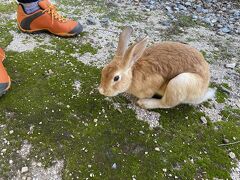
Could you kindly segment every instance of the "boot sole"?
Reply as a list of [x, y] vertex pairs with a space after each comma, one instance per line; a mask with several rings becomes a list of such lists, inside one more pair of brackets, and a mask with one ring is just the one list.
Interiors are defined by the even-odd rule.
[[51, 30], [45, 29], [29, 30], [24, 30], [18, 23], [18, 27], [22, 32], [32, 34], [45, 33], [49, 33], [57, 36], [64, 37], [74, 37], [81, 33], [82, 32], [72, 34], [68, 33], [56, 33], [49, 31]]

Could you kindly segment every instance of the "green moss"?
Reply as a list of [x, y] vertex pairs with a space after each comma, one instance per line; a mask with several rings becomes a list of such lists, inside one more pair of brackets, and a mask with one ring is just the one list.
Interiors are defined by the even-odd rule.
[[226, 83], [222, 83], [221, 85], [225, 88], [229, 90], [232, 90], [230, 86], [229, 88], [229, 85]]
[[10, 13], [16, 11], [17, 7], [17, 4], [13, 2], [11, 3], [6, 3], [8, 4], [2, 3], [0, 3], [0, 13]]
[[[47, 167], [52, 166], [55, 159], [64, 160], [64, 167], [62, 171], [63, 179], [83, 179], [88, 178], [92, 172], [96, 179], [131, 179], [135, 177], [139, 179], [171, 179], [176, 176], [180, 179], [211, 179], [215, 177], [223, 179], [230, 179], [229, 174], [231, 167], [231, 160], [227, 155], [230, 148], [239, 158], [240, 154], [239, 145], [227, 147], [220, 147], [223, 137], [240, 139], [239, 116], [239, 111], [228, 108], [222, 112], [222, 116], [228, 121], [212, 124], [209, 120], [206, 125], [201, 124], [200, 118], [207, 115], [199, 111], [197, 107], [182, 105], [169, 110], [154, 110], [160, 114], [159, 127], [150, 130], [148, 124], [137, 119], [134, 111], [128, 108], [129, 101], [121, 95], [111, 99], [116, 103], [120, 103], [122, 113], [114, 109], [113, 104], [100, 95], [96, 89], [100, 80], [100, 69], [85, 65], [71, 56], [71, 54], [78, 53], [82, 54], [87, 53], [96, 54], [98, 48], [89, 43], [79, 44], [78, 39], [64, 39], [50, 36], [50, 45], [42, 45], [36, 48], [31, 52], [7, 52], [7, 58], [4, 63], [12, 80], [12, 86], [9, 92], [0, 99], [0, 125], [6, 125], [5, 130], [0, 129], [0, 143], [5, 138], [9, 143], [2, 146], [7, 149], [6, 155], [0, 157], [0, 177], [4, 179], [11, 179], [19, 169], [25, 165], [29, 167], [32, 160], [41, 162]], [[0, 41], [5, 48], [12, 40], [9, 30], [17, 30], [13, 22], [8, 22], [1, 26]], [[28, 160], [21, 158], [17, 152], [25, 139], [33, 146]], [[217, 87], [220, 94], [216, 94], [219, 101], [223, 102], [227, 96], [225, 92], [221, 91], [220, 85], [228, 88], [226, 84], [219, 85], [215, 84], [213, 86]], [[68, 1], [64, 0], [63, 3], [72, 3], [77, 6], [83, 3], [103, 3], [103, 1]], [[81, 91], [77, 92], [73, 86], [75, 81], [81, 81]], [[14, 165], [9, 164], [10, 159], [14, 160]], [[41, 38], [33, 37], [38, 41], [42, 41]], [[9, 130], [15, 130], [11, 135]], [[111, 167], [116, 163], [116, 169]], [[53, 73], [47, 74], [50, 69]], [[29, 133], [31, 127], [33, 132]], [[154, 150], [158, 147], [159, 151]]]
[[[56, 49], [54, 49], [58, 52], [63, 52], [69, 55], [70, 54], [74, 53], [78, 53], [83, 54], [88, 52], [94, 55], [95, 54], [97, 53], [97, 49], [93, 47], [90, 43], [87, 43], [79, 45], [76, 44], [71, 42], [71, 39], [63, 39], [56, 37], [54, 37], [51, 42], [51, 46], [52, 45], [56, 46]], [[52, 49], [52, 47], [48, 47], [51, 49]], [[43, 45], [42, 47], [44, 48]]]
[[[216, 87], [217, 88], [216, 95], [216, 101], [219, 103], [224, 103], [225, 101], [229, 96], [229, 94], [225, 91], [224, 91], [222, 87], [221, 88], [222, 85], [217, 84], [213, 83], [211, 83], [211, 87]], [[223, 84], [224, 87], [225, 85], [226, 87], [226, 84]]]
[[[191, 16], [187, 16], [179, 14], [175, 16], [177, 16], [177, 21], [173, 22], [172, 26], [166, 30], [168, 31], [165, 32], [165, 36], [169, 36], [176, 35], [180, 34], [184, 32], [183, 30], [184, 28], [200, 26], [206, 27], [210, 27], [208, 25], [198, 20], [193, 20]], [[193, 39], [189, 39], [190, 42]]]
[[16, 22], [14, 21], [9, 21], [5, 23], [0, 23], [0, 42], [1, 48], [4, 48], [12, 41], [13, 37], [10, 33], [9, 31], [12, 30], [16, 30], [16, 28], [14, 27], [16, 24]]
[[199, 52], [201, 52], [205, 59], [206, 59], [207, 55], [208, 54], [204, 51], [202, 50]]
[[[33, 146], [30, 157], [49, 167], [54, 159], [64, 159], [65, 166], [63, 172], [64, 179], [81, 177], [86, 179], [92, 171], [97, 178], [127, 179], [133, 176], [159, 179], [168, 177], [168, 173], [183, 179], [192, 179], [200, 174], [206, 178], [218, 177], [223, 178], [229, 178], [228, 171], [231, 167], [230, 160], [225, 150], [217, 146], [221, 141], [222, 133], [214, 132], [212, 124], [204, 126], [200, 123], [200, 117], [205, 115], [193, 107], [184, 105], [170, 110], [156, 110], [161, 114], [160, 121], [161, 128], [150, 130], [147, 124], [136, 119], [135, 113], [127, 108], [128, 102], [125, 98], [120, 96], [112, 99], [116, 102], [120, 102], [122, 107], [122, 114], [115, 110], [110, 102], [105, 100], [97, 91], [93, 90], [100, 78], [100, 70], [82, 64], [67, 54], [50, 54], [36, 48], [34, 52], [23, 53], [7, 52], [8, 58], [6, 62], [10, 75], [14, 79], [12, 90], [5, 96], [1, 98], [1, 117], [6, 117], [5, 112], [14, 112], [16, 120], [8, 121], [1, 118], [0, 122], [6, 124], [8, 131], [14, 128], [14, 134], [5, 136], [15, 149], [19, 149], [22, 140], [28, 140]], [[72, 86], [75, 80], [81, 80], [81, 92], [78, 96]], [[58, 50], [64, 47], [70, 52], [75, 50], [68, 46], [62, 45], [62, 41], [58, 41], [59, 46], [54, 47]], [[46, 77], [45, 72], [50, 69], [54, 71], [52, 75]], [[31, 126], [35, 126], [32, 134], [27, 134]], [[118, 169], [111, 169], [115, 162]], [[161, 152], [155, 151], [155, 147], [159, 147]], [[6, 170], [2, 177], [7, 176]], [[166, 167], [167, 173], [162, 172]], [[141, 130], [145, 134], [139, 133]], [[181, 168], [176, 168], [177, 164]]]

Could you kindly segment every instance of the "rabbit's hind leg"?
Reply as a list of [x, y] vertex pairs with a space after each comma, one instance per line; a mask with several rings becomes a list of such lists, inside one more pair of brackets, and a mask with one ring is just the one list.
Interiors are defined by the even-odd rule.
[[162, 99], [153, 99], [155, 98], [147, 99], [141, 99], [137, 102], [139, 106], [140, 106], [147, 109], [162, 108], [171, 108], [181, 103], [189, 102], [193, 102], [197, 100], [205, 93], [207, 85], [205, 88], [203, 80], [198, 74], [192, 73], [182, 73], [177, 76], [169, 81]]

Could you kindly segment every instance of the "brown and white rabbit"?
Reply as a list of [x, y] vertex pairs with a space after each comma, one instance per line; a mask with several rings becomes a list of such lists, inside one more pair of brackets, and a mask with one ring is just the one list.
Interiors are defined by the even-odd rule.
[[[121, 93], [126, 92], [139, 98], [137, 104], [144, 108], [150, 109], [157, 108], [170, 108], [182, 103], [198, 104], [214, 96], [215, 90], [208, 88], [210, 76], [208, 63], [204, 59], [203, 55], [198, 51], [188, 45], [176, 42], [166, 42], [155, 44], [147, 49], [146, 47], [148, 38], [145, 38], [138, 42], [132, 45], [128, 48], [129, 39], [133, 29], [127, 26], [120, 35], [117, 51], [112, 61], [102, 70], [101, 81], [99, 88], [99, 92], [103, 95], [108, 96], [115, 96]], [[151, 98], [155, 95], [162, 95], [161, 99]]]

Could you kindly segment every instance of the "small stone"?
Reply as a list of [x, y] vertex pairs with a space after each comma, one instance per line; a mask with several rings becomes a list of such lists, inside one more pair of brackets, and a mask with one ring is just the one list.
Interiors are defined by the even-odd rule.
[[101, 19], [100, 22], [102, 25], [103, 26], [108, 26], [110, 21], [109, 18], [106, 17], [106, 18]]
[[232, 63], [228, 64], [225, 64], [226, 69], [227, 68], [231, 68], [232, 69], [236, 67], [236, 63]]
[[197, 12], [199, 13], [203, 12], [203, 8], [200, 6], [199, 5], [196, 9]]
[[156, 152], [157, 151], [160, 151], [160, 148], [159, 147], [155, 147]]
[[207, 119], [203, 116], [202, 115], [200, 119], [202, 123], [203, 124], [207, 124]]
[[2, 151], [0, 152], [4, 153], [8, 150], [6, 149], [2, 149]]
[[228, 144], [230, 141], [228, 139], [224, 138], [223, 141], [224, 144]]
[[178, 8], [181, 10], [186, 11], [188, 9], [186, 7], [180, 4], [179, 3]]
[[28, 172], [28, 167], [22, 167], [21, 172], [21, 173], [25, 173]]
[[235, 159], [236, 157], [236, 156], [232, 151], [231, 153], [230, 151], [229, 156], [231, 159]]
[[42, 165], [42, 163], [40, 162], [36, 164], [38, 165], [36, 166], [41, 167]]
[[87, 24], [90, 25], [96, 25], [96, 21], [94, 17], [92, 16], [88, 16], [87, 19]]
[[112, 166], [112, 169], [116, 169], [117, 168], [117, 164], [115, 162]]
[[160, 21], [160, 25], [161, 24], [164, 26], [170, 26], [171, 25], [170, 21]]
[[115, 7], [118, 7], [119, 5], [119, 4], [115, 2], [109, 1], [107, 4], [107, 5]]
[[194, 19], [198, 19], [198, 16], [197, 15], [193, 15], [192, 18]]
[[13, 162], [13, 160], [9, 160], [9, 164], [12, 164]]
[[167, 6], [165, 7], [169, 14], [170, 12], [170, 14], [173, 13], [173, 11], [171, 7]]
[[218, 30], [221, 32], [226, 33], [230, 33], [231, 32], [230, 28], [226, 27], [224, 27]]
[[50, 69], [48, 70], [44, 73], [48, 76], [50, 76], [55, 73]]
[[167, 168], [166, 170], [164, 167], [163, 172], [167, 172]]
[[11, 130], [10, 129], [9, 134], [13, 134], [13, 132], [15, 131]]

